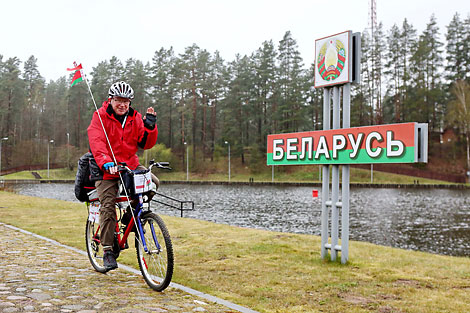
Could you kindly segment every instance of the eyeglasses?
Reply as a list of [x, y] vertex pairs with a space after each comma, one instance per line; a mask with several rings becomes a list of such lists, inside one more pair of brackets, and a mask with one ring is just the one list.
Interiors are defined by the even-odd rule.
[[131, 101], [129, 99], [121, 98], [113, 98], [114, 102], [116, 102], [118, 104], [129, 105]]

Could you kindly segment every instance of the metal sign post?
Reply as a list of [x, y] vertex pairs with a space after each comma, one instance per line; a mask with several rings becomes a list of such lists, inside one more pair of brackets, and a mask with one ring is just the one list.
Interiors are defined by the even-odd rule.
[[[350, 164], [397, 163], [406, 163], [427, 162], [427, 124], [409, 123], [367, 126], [350, 128], [350, 99], [351, 83], [360, 83], [360, 62], [361, 58], [360, 33], [346, 32], [316, 40], [315, 88], [323, 87], [323, 131], [316, 131], [267, 135], [267, 166], [322, 164], [321, 246], [321, 257], [326, 258], [330, 249], [331, 260], [335, 261], [341, 252], [341, 263], [347, 263], [349, 255], [349, 215], [350, 193]], [[340, 189], [340, 165], [342, 170], [342, 181]], [[331, 193], [330, 190], [330, 167], [331, 169]], [[338, 235], [341, 226], [341, 237]]]
[[[321, 254], [322, 258], [326, 258], [329, 250], [331, 250], [331, 261], [337, 260], [338, 251], [341, 251], [341, 262], [346, 263], [348, 259], [349, 233], [349, 169], [349, 165], [342, 165], [342, 177], [341, 202], [339, 196], [340, 185], [339, 178], [340, 165], [331, 165], [332, 169], [331, 198], [329, 190], [330, 182], [330, 177], [329, 173], [330, 165], [323, 165], [322, 196], [321, 231]], [[331, 90], [333, 94], [333, 114], [332, 129], [340, 129], [340, 93], [342, 93], [342, 100], [343, 123], [342, 128], [350, 128], [350, 83], [347, 83], [341, 88], [337, 86], [328, 88], [324, 88], [324, 106], [323, 110], [324, 114], [324, 130], [330, 130], [330, 124]], [[339, 209], [341, 209], [341, 246], [339, 243]], [[328, 243], [329, 237], [329, 213], [331, 210], [331, 243]]]
[[[333, 96], [333, 114], [332, 129], [340, 129], [340, 110], [340, 97], [342, 101], [342, 111], [343, 115], [342, 128], [346, 129], [350, 127], [350, 92], [351, 82], [359, 83], [360, 77], [360, 33], [352, 34], [351, 30], [340, 34], [323, 38], [316, 41], [316, 58], [315, 87], [324, 87], [323, 120], [324, 130], [330, 130], [331, 92]], [[349, 243], [349, 165], [342, 165], [342, 178], [341, 201], [339, 199], [340, 184], [339, 179], [339, 165], [332, 165], [332, 174], [331, 197], [329, 199], [329, 165], [323, 165], [322, 191], [321, 244], [321, 258], [327, 258], [327, 250], [331, 249], [331, 260], [336, 261], [338, 251], [341, 251], [341, 263], [346, 263], [348, 259]], [[330, 209], [331, 211], [331, 243], [328, 243], [328, 222]], [[339, 211], [341, 207], [341, 245], [339, 245]], [[337, 85], [342, 84], [342, 89]]]

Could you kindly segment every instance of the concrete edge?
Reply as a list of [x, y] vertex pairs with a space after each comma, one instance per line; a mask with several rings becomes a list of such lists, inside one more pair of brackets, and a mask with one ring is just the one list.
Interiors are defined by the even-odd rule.
[[[166, 180], [162, 180], [160, 184], [178, 184], [201, 185], [223, 185], [246, 186], [278, 186], [282, 187], [287, 186], [310, 187], [322, 187], [322, 182], [273, 182], [261, 181], [253, 182], [231, 181], [232, 182], [224, 181], [200, 181], [196, 180], [192, 181]], [[407, 188], [420, 189], [431, 189], [435, 188], [440, 189], [470, 189], [470, 184], [464, 184], [453, 183], [445, 184], [419, 184], [419, 179], [416, 183], [412, 184], [398, 183], [350, 183], [350, 188], [384, 188], [403, 189]], [[40, 180], [0, 180], [0, 187], [11, 184], [42, 184], [65, 183], [74, 183], [74, 180], [48, 180], [44, 179]]]
[[[198, 297], [205, 299], [214, 303], [220, 304], [237, 311], [243, 313], [260, 313], [250, 309], [233, 303], [229, 301], [213, 296], [179, 284], [171, 282], [170, 287], [174, 288]], [[54, 240], [31, 232], [5, 223], [0, 222], [0, 225], [2, 225], [13, 230], [23, 233], [48, 242], [57, 246], [71, 250], [77, 253], [88, 257], [87, 253], [81, 250], [61, 243]], [[140, 271], [129, 266], [124, 264], [118, 263], [119, 268], [121, 268], [127, 271], [137, 275], [141, 275]]]

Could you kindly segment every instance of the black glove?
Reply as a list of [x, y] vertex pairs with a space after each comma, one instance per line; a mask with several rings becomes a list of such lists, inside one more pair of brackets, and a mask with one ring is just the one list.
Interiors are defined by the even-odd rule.
[[152, 130], [155, 128], [156, 120], [156, 115], [150, 114], [151, 113], [146, 113], [145, 119], [142, 121], [144, 121], [144, 125], [147, 129]]

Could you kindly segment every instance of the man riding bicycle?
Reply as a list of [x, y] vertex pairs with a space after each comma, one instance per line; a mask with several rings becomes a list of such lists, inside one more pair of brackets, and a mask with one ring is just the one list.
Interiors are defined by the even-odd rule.
[[[87, 130], [88, 134], [90, 149], [99, 167], [104, 170], [103, 180], [98, 180], [95, 184], [101, 205], [100, 212], [100, 239], [104, 250], [103, 263], [107, 271], [118, 268], [116, 258], [112, 250], [117, 219], [115, 207], [115, 199], [118, 192], [119, 173], [116, 162], [124, 162], [131, 169], [143, 169], [136, 154], [138, 148], [149, 149], [155, 145], [158, 133], [156, 122], [156, 115], [152, 106], [148, 108], [145, 117], [131, 107], [131, 101], [134, 97], [134, 92], [131, 86], [122, 80], [113, 84], [109, 89], [109, 98], [103, 102], [102, 107], [94, 113], [90, 124]], [[152, 174], [152, 179], [158, 187], [158, 179]]]

